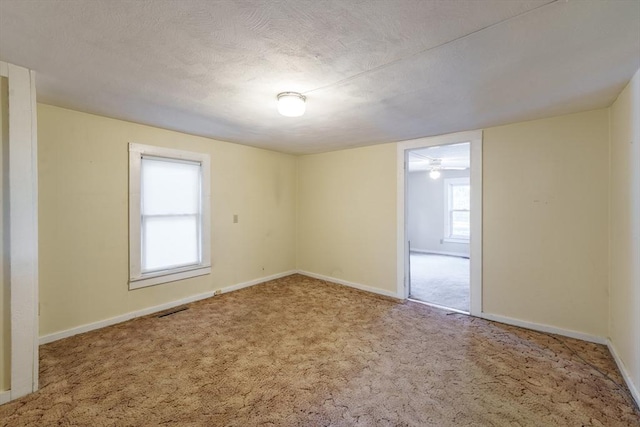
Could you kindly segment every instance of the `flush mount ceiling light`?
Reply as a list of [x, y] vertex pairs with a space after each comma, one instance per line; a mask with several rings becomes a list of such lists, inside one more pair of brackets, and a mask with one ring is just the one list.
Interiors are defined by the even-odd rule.
[[439, 178], [441, 176], [441, 172], [439, 170], [435, 169], [434, 169], [429, 172], [429, 174], [430, 178], [435, 180]]
[[302, 94], [294, 92], [284, 92], [277, 95], [278, 103], [278, 110], [281, 115], [288, 117], [298, 117], [303, 115], [305, 111], [306, 106], [305, 105], [306, 98]]

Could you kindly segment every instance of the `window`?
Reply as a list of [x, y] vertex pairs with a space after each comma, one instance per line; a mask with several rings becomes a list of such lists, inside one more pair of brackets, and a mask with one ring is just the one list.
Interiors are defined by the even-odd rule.
[[129, 144], [129, 158], [130, 264], [129, 288], [134, 289], [211, 273], [210, 258], [210, 176], [208, 155], [137, 144]]
[[444, 180], [445, 189], [444, 193], [445, 197], [445, 226], [444, 235], [445, 241], [452, 242], [468, 243], [470, 236], [470, 181], [468, 177], [462, 178], [453, 178]]

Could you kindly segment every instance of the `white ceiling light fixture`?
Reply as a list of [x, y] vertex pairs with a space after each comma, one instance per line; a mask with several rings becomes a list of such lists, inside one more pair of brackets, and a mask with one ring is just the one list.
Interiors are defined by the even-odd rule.
[[429, 176], [431, 179], [436, 180], [441, 177], [441, 172], [440, 172], [442, 165], [442, 161], [441, 159], [429, 158], [430, 169]]
[[301, 116], [305, 113], [306, 105], [305, 103], [306, 99], [302, 94], [295, 92], [284, 92], [277, 95], [278, 103], [278, 110], [281, 115], [288, 117], [297, 117]]

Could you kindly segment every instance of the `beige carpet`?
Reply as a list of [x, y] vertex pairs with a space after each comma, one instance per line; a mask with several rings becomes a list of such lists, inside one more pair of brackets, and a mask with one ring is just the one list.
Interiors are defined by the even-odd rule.
[[461, 257], [411, 252], [410, 257], [410, 263], [411, 275], [410, 298], [466, 312], [470, 312], [470, 259]]
[[532, 426], [639, 426], [640, 417], [605, 346], [556, 337], [447, 312], [412, 302], [403, 303], [301, 276], [296, 275], [191, 304], [188, 310], [163, 318], [150, 316], [41, 346], [41, 391], [0, 407], [1, 426], [158, 426]]

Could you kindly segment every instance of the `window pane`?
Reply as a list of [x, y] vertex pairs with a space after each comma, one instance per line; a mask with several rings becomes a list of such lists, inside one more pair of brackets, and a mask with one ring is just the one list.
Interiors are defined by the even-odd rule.
[[464, 237], [468, 238], [470, 235], [470, 211], [451, 211], [451, 235], [457, 237]]
[[452, 210], [470, 210], [470, 185], [452, 185]]
[[201, 166], [197, 164], [143, 158], [141, 165], [141, 198], [142, 202], [141, 211], [142, 215], [191, 214], [200, 213], [200, 176]]
[[143, 217], [142, 226], [142, 244], [143, 248], [142, 267], [142, 272], [154, 271], [179, 266], [196, 264], [200, 262], [198, 230], [199, 215], [191, 216], [165, 217]]

